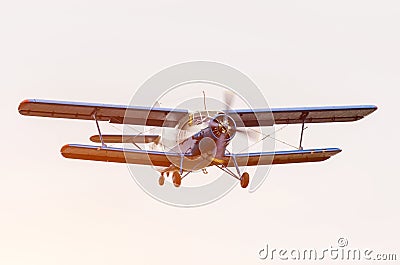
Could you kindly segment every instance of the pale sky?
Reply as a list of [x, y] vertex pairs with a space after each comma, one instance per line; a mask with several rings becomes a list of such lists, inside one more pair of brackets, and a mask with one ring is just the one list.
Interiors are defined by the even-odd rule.
[[[38, 264], [138, 264], [266, 264], [256, 254], [267, 243], [278, 248], [325, 248], [335, 244], [338, 238], [345, 237], [353, 248], [368, 248], [387, 253], [400, 253], [400, 230], [398, 154], [398, 90], [400, 86], [400, 4], [396, 1], [310, 1], [247, 1], [241, 4], [230, 1], [37, 1], [1, 1], [0, 6], [0, 86], [2, 93], [1, 167], [0, 190], [0, 264], [15, 265]], [[59, 152], [63, 145], [69, 143], [89, 143], [88, 137], [96, 132], [93, 122], [19, 116], [17, 109], [19, 102], [26, 98], [36, 98], [122, 104], [128, 104], [133, 92], [153, 74], [171, 65], [192, 60], [211, 60], [229, 65], [248, 75], [264, 93], [271, 107], [367, 104], [376, 104], [380, 109], [360, 122], [341, 124], [310, 125], [305, 134], [304, 145], [309, 148], [336, 147], [343, 149], [341, 153], [325, 162], [273, 167], [263, 186], [254, 193], [249, 193], [238, 186], [224, 198], [208, 206], [189, 209], [175, 208], [156, 201], [141, 190], [132, 179], [125, 165], [63, 159]], [[300, 128], [296, 127], [280, 136], [296, 145]], [[111, 133], [115, 128], [104, 125]]]

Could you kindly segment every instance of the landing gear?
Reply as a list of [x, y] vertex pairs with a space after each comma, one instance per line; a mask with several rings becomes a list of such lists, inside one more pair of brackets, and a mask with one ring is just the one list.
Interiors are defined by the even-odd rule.
[[158, 181], [160, 186], [163, 186], [165, 181], [164, 173], [161, 173], [161, 174]]
[[249, 174], [246, 172], [244, 172], [241, 177], [240, 179], [240, 183], [242, 188], [246, 188], [248, 186], [249, 182]]
[[174, 171], [173, 173], [172, 180], [175, 187], [179, 187], [181, 185], [181, 181], [182, 179], [181, 175], [178, 171]]
[[229, 168], [221, 164], [215, 166], [220, 169], [226, 173], [227, 173], [236, 179], [240, 181], [240, 187], [241, 185], [243, 189], [247, 188], [248, 185], [249, 187], [250, 177], [249, 173], [245, 172], [244, 171], [242, 175], [240, 175], [240, 171], [235, 160], [233, 160], [236, 165], [237, 173], [238, 174], [233, 173]]
[[249, 178], [249, 173], [245, 172], [242, 175], [241, 173], [238, 165], [234, 156], [232, 156], [232, 159], [237, 171], [237, 175], [233, 172], [226, 166], [222, 164], [216, 165], [218, 168], [227, 173], [236, 179], [239, 180], [242, 188], [247, 188], [249, 184], [250, 176]]

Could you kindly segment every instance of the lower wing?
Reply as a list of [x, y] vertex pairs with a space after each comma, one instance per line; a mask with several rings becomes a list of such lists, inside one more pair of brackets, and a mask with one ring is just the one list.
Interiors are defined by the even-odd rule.
[[255, 166], [260, 165], [283, 164], [293, 163], [316, 162], [323, 161], [342, 151], [338, 148], [326, 148], [324, 149], [297, 150], [286, 151], [266, 152], [247, 153], [233, 154], [226, 155], [224, 160], [228, 161], [226, 166], [231, 167], [235, 166], [235, 159], [238, 166]]
[[[150, 165], [164, 167], [168, 167], [172, 164], [179, 165], [182, 158], [185, 158], [182, 166], [186, 168], [190, 166], [190, 161], [196, 157], [190, 155], [168, 152], [151, 151], [145, 150], [129, 149], [72, 144], [69, 144], [62, 147], [61, 154], [67, 158], [87, 160], [124, 163], [144, 165]], [[235, 159], [238, 166], [255, 166], [260, 165], [283, 164], [293, 163], [316, 162], [323, 161], [342, 151], [337, 148], [326, 148], [324, 149], [296, 150], [288, 151], [266, 152], [231, 154], [225, 156], [222, 163], [230, 167], [235, 166]]]
[[88, 145], [69, 144], [61, 147], [61, 154], [67, 158], [87, 160], [97, 161], [112, 162], [158, 166], [163, 167], [167, 167], [174, 163], [180, 163], [181, 155], [177, 153], [142, 150], [107, 147], [92, 146]]

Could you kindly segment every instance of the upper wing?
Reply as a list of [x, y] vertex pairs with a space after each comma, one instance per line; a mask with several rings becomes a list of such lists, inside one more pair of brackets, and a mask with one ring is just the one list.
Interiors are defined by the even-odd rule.
[[258, 109], [250, 110], [252, 109], [243, 109], [226, 111], [228, 114], [234, 118], [238, 127], [267, 126], [271, 126], [274, 124], [287, 124], [306, 123], [344, 122], [355, 121], [364, 117], [375, 111], [377, 107], [373, 105], [355, 105], [353, 106], [339, 106], [317, 107], [284, 108]]
[[[19, 106], [19, 112], [23, 115], [62, 118], [93, 120], [93, 115], [96, 115], [97, 120], [104, 121], [108, 121], [112, 123], [155, 126], [175, 127], [182, 118], [188, 115], [188, 110], [164, 108], [157, 108], [133, 106], [72, 102], [29, 99], [21, 102]], [[375, 111], [378, 107], [371, 105], [359, 105], [355, 106], [310, 107], [294, 108], [251, 109], [230, 110], [225, 112], [229, 115], [236, 121], [238, 127], [267, 126], [271, 126], [274, 124], [285, 124], [308, 123], [341, 122], [356, 121], [366, 116]]]
[[97, 161], [125, 163], [145, 165], [150, 165], [163, 167], [167, 167], [174, 163], [178, 163], [181, 158], [180, 154], [175, 153], [151, 151], [144, 150], [128, 149], [83, 145], [73, 144], [69, 144], [61, 147], [61, 154], [67, 158], [87, 160]]
[[94, 119], [93, 115], [95, 114], [98, 121], [108, 121], [112, 123], [154, 126], [175, 127], [180, 119], [189, 113], [187, 110], [180, 109], [158, 108], [119, 105], [101, 104], [77, 102], [71, 102], [33, 99], [29, 99], [21, 102], [18, 109], [21, 115], [61, 118], [92, 120]]
[[341, 149], [335, 148], [328, 148], [324, 149], [297, 150], [286, 151], [268, 152], [248, 153], [232, 154], [224, 156], [227, 161], [227, 165], [231, 167], [236, 166], [234, 165], [233, 156], [234, 156], [237, 162], [238, 166], [253, 166], [260, 165], [283, 164], [293, 163], [314, 162], [323, 161], [340, 152], [341, 152]]

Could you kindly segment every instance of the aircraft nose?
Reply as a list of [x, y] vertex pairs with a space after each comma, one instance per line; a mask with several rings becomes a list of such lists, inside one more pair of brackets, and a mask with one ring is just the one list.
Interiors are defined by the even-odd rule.
[[209, 137], [205, 137], [201, 139], [199, 143], [199, 149], [202, 156], [212, 156], [214, 157], [216, 153], [217, 147], [214, 141], [214, 140]]

